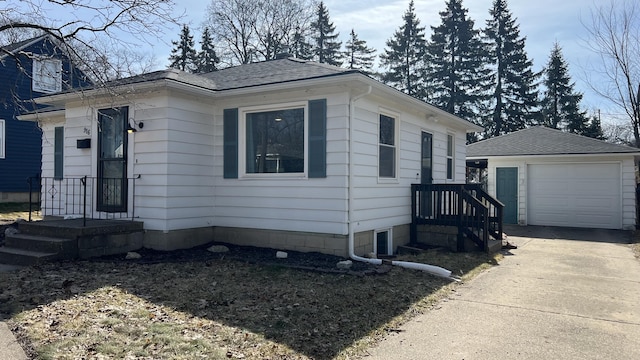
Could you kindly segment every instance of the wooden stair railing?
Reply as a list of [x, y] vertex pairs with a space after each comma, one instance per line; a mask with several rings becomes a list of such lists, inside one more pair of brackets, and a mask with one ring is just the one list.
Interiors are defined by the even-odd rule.
[[502, 219], [503, 205], [489, 195], [479, 186], [472, 184], [412, 184], [412, 220], [410, 234], [412, 243], [417, 241], [417, 224], [433, 225], [458, 226], [458, 250], [464, 250], [464, 236], [472, 240], [483, 250], [487, 250], [490, 235], [497, 239], [502, 239]]

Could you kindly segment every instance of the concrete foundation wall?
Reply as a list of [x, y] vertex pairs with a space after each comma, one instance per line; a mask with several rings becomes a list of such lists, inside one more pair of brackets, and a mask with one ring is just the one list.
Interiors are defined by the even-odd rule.
[[214, 237], [215, 241], [224, 242], [239, 245], [272, 248], [282, 250], [288, 250], [304, 252], [318, 252], [346, 257], [348, 253], [348, 238], [344, 235], [327, 234], [272, 230], [223, 227], [216, 227], [214, 230]]
[[157, 230], [146, 230], [144, 236], [143, 243], [143, 247], [156, 250], [167, 251], [190, 248], [208, 243], [215, 240], [213, 227], [201, 227], [203, 228], [198, 228], [179, 230], [174, 230], [166, 232]]
[[78, 257], [83, 259], [108, 255], [121, 254], [131, 251], [137, 250], [143, 247], [144, 232], [135, 232], [133, 233], [99, 235], [84, 237], [80, 237], [77, 239], [78, 249]]
[[[253, 229], [229, 227], [207, 227], [183, 230], [176, 230], [167, 232], [150, 230], [145, 230], [142, 247], [158, 250], [168, 251], [194, 247], [214, 241], [246, 246], [252, 246], [304, 252], [317, 252], [339, 256], [348, 257], [348, 236], [344, 235], [260, 229]], [[373, 251], [374, 231], [365, 231], [354, 234], [354, 248], [356, 255], [365, 256]], [[407, 224], [393, 227], [393, 243], [394, 253], [397, 246], [409, 243], [409, 234], [410, 226]]]
[[457, 244], [458, 228], [454, 226], [424, 225], [417, 227], [418, 232], [417, 233], [418, 242], [432, 246], [439, 246], [444, 247], [453, 251], [457, 251]]

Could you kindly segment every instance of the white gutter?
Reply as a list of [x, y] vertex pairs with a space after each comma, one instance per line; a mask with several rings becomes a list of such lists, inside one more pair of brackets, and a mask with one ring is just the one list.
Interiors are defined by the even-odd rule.
[[[384, 260], [365, 258], [355, 254], [355, 241], [353, 221], [353, 163], [353, 140], [354, 134], [353, 117], [355, 113], [355, 101], [356, 101], [370, 94], [373, 86], [369, 85], [366, 92], [355, 96], [350, 99], [348, 124], [349, 128], [349, 145], [348, 188], [348, 218], [347, 222], [348, 228], [348, 249], [349, 257], [356, 261], [364, 262], [375, 265], [382, 265]], [[426, 264], [402, 261], [388, 261], [392, 265], [399, 266], [405, 268], [423, 271], [441, 277], [447, 278], [453, 280], [458, 281], [460, 280], [452, 276], [451, 271], [437, 266]]]

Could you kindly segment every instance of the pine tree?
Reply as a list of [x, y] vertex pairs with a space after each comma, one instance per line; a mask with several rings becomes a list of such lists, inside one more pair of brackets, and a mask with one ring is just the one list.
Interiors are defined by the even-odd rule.
[[546, 126], [553, 128], [560, 129], [579, 134], [583, 132], [587, 125], [587, 120], [586, 113], [580, 110], [579, 105], [582, 98], [582, 94], [574, 91], [574, 84], [571, 80], [568, 69], [568, 66], [562, 54], [561, 48], [556, 41], [551, 52], [548, 63], [544, 71], [543, 83], [545, 87], [544, 95], [541, 102], [543, 115], [543, 121]]
[[314, 53], [318, 62], [325, 63], [336, 66], [341, 66], [342, 62], [342, 54], [340, 50], [343, 43], [337, 40], [340, 33], [335, 33], [335, 27], [332, 22], [330, 22], [328, 10], [322, 1], [318, 5], [316, 13], [317, 16], [316, 21], [312, 22], [311, 27], [314, 33], [313, 37], [315, 44]]
[[209, 28], [205, 26], [200, 44], [201, 46], [201, 51], [197, 53], [196, 60], [196, 68], [195, 72], [200, 73], [205, 73], [214, 71], [218, 70], [217, 64], [221, 62], [215, 51], [213, 41], [210, 35]]
[[593, 138], [600, 140], [606, 140], [601, 124], [600, 118], [598, 114], [598, 116], [592, 116], [591, 119], [581, 135]]
[[195, 71], [196, 53], [194, 46], [193, 36], [190, 33], [189, 27], [185, 24], [182, 28], [179, 41], [171, 41], [174, 47], [171, 51], [169, 59], [171, 62], [169, 67], [189, 72]]
[[538, 75], [532, 71], [532, 62], [528, 57], [525, 51], [525, 37], [521, 37], [519, 28], [508, 9], [506, 0], [494, 0], [490, 13], [490, 17], [483, 32], [486, 46], [488, 51], [487, 55], [492, 81], [488, 110], [484, 125], [487, 137], [492, 137], [523, 129], [528, 125], [534, 125], [539, 119], [537, 81]]
[[345, 49], [345, 58], [347, 62], [346, 66], [350, 69], [357, 69], [362, 71], [365, 73], [370, 74], [372, 69], [376, 50], [367, 46], [366, 41], [359, 39], [353, 28], [350, 34], [350, 39], [346, 42]]
[[388, 69], [382, 76], [382, 80], [386, 83], [414, 97], [424, 100], [426, 96], [424, 83], [425, 73], [425, 65], [424, 61], [426, 48], [425, 27], [420, 27], [420, 22], [415, 12], [414, 1], [411, 0], [408, 9], [403, 16], [403, 24], [386, 43], [386, 47], [383, 54], [380, 55], [380, 59], [381, 67]]
[[474, 29], [474, 21], [467, 16], [468, 9], [462, 7], [462, 0], [446, 0], [446, 10], [440, 13], [442, 24], [436, 27], [432, 27], [433, 32], [427, 48], [427, 84], [431, 102], [449, 112], [477, 124], [481, 124], [482, 106], [487, 97], [490, 77], [483, 58], [486, 51], [478, 30]]
[[293, 56], [299, 59], [306, 60], [313, 60], [313, 49], [311, 44], [307, 42], [306, 36], [303, 33], [299, 27], [295, 31], [290, 48]]

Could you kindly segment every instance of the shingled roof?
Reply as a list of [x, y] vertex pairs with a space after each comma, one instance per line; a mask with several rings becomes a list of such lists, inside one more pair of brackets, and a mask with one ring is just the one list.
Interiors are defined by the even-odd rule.
[[2, 46], [2, 51], [0, 51], [0, 59], [11, 54], [15, 55], [16, 52], [21, 50], [26, 47], [42, 39], [49, 37], [49, 35], [41, 35], [36, 37]]
[[498, 156], [548, 155], [593, 154], [605, 154], [640, 153], [640, 149], [627, 146], [619, 145], [554, 129], [538, 126], [477, 142], [467, 146], [467, 158]]
[[293, 58], [280, 59], [253, 63], [228, 68], [204, 74], [202, 76], [213, 81], [216, 85], [216, 90], [228, 90], [256, 86], [325, 77], [357, 72], [357, 70], [346, 69], [310, 61]]

